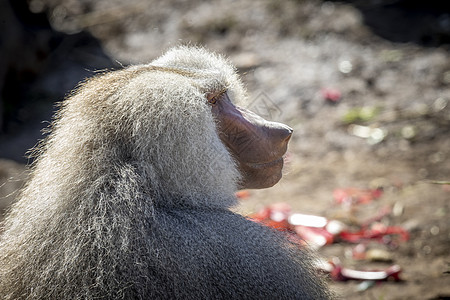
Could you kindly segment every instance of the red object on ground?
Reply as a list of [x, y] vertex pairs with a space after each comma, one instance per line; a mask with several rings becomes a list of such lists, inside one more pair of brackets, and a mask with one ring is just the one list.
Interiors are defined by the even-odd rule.
[[316, 247], [321, 247], [327, 244], [332, 244], [334, 240], [334, 235], [327, 231], [326, 229], [322, 228], [316, 228], [298, 225], [299, 226], [295, 226], [295, 233], [301, 237], [306, 241], [311, 243]]
[[247, 190], [241, 190], [237, 192], [236, 191], [235, 196], [239, 199], [246, 199], [250, 197], [250, 192]]
[[299, 239], [295, 239], [297, 242], [303, 240], [316, 247], [321, 247], [325, 245], [333, 243], [336, 239], [351, 243], [358, 243], [370, 240], [374, 240], [388, 244], [393, 240], [389, 236], [398, 236], [400, 240], [405, 241], [409, 239], [409, 233], [401, 227], [395, 226], [386, 226], [379, 222], [373, 222], [387, 214], [388, 210], [382, 210], [380, 214], [370, 220], [371, 224], [366, 222], [359, 230], [353, 232], [348, 230], [344, 223], [334, 220], [329, 220], [323, 217], [296, 213], [292, 214], [290, 205], [286, 203], [278, 203], [265, 207], [258, 212], [249, 216], [249, 219], [254, 221], [281, 231], [285, 231], [298, 236]]
[[284, 203], [276, 203], [269, 206], [265, 207], [258, 212], [249, 216], [250, 219], [257, 222], [262, 224], [276, 229], [282, 231], [293, 231], [293, 226], [288, 222], [288, 218], [291, 213], [291, 208], [288, 204]]
[[403, 271], [399, 265], [392, 265], [385, 269], [381, 270], [357, 270], [343, 267], [339, 259], [336, 257], [329, 261], [320, 261], [317, 266], [318, 270], [324, 273], [330, 274], [331, 279], [338, 281], [358, 280], [365, 281], [384, 281], [392, 279], [396, 281], [401, 281], [400, 274]]
[[350, 187], [350, 188], [335, 189], [333, 192], [333, 196], [336, 202], [340, 204], [346, 204], [350, 205], [355, 204], [365, 204], [370, 202], [375, 199], [379, 198], [383, 193], [383, 189], [362, 189], [354, 188]]
[[334, 103], [338, 102], [341, 98], [342, 96], [341, 92], [337, 89], [333, 88], [324, 88], [321, 90], [321, 94], [324, 99]]
[[330, 221], [323, 217], [310, 215], [298, 214], [299, 213], [291, 214], [291, 207], [286, 203], [276, 203], [262, 209], [257, 213], [251, 215], [248, 217], [252, 220], [281, 231], [287, 231], [298, 237], [295, 240], [292, 236], [293, 241], [300, 243], [306, 242], [315, 247], [319, 247], [333, 243], [335, 236], [342, 230], [344, 226], [341, 222], [335, 221]]
[[345, 268], [340, 265], [332, 265], [334, 266], [330, 274], [333, 280], [337, 281], [360, 280], [383, 281], [388, 280], [391, 278], [397, 281], [401, 281], [400, 277], [401, 269], [400, 265], [393, 265], [384, 270], [363, 271]]
[[409, 233], [401, 227], [395, 226], [386, 226], [381, 223], [375, 223], [369, 228], [363, 228], [358, 231], [354, 232], [345, 231], [345, 230], [339, 233], [339, 238], [347, 242], [354, 243], [359, 243], [365, 240], [369, 239], [383, 241], [383, 238], [388, 235], [398, 235], [402, 241], [407, 241], [409, 238]]

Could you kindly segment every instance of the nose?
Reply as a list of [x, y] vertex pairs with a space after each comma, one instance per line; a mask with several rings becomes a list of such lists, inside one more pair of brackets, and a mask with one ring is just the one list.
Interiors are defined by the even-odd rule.
[[290, 139], [292, 135], [293, 131], [293, 129], [292, 128], [288, 126], [283, 124], [285, 127], [286, 136], [284, 140], [284, 141], [288, 142]]
[[269, 127], [269, 132], [272, 138], [282, 144], [284, 144], [288, 142], [292, 136], [293, 130], [292, 128], [284, 124], [276, 122], [269, 122], [271, 123]]

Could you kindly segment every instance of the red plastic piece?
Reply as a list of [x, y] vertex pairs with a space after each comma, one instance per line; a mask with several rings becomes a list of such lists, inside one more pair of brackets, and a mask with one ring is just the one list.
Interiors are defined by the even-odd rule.
[[[357, 231], [348, 231], [343, 223], [333, 220], [329, 220], [323, 217], [300, 214], [292, 214], [290, 205], [283, 203], [277, 203], [269, 206], [265, 207], [257, 213], [250, 215], [249, 218], [254, 221], [260, 223], [278, 230], [288, 232], [299, 237], [296, 241], [302, 239], [316, 247], [320, 247], [334, 242], [336, 238], [351, 243], [358, 243], [370, 240], [376, 240], [387, 244], [393, 240], [389, 236], [398, 236], [400, 240], [405, 241], [409, 239], [409, 233], [401, 227], [393, 226], [386, 226], [380, 222], [366, 223]], [[380, 219], [387, 214], [387, 210], [383, 210], [379, 215], [368, 221], [370, 222]]]
[[306, 241], [311, 243], [315, 246], [317, 247], [321, 247], [327, 244], [332, 244], [334, 240], [334, 236], [325, 229], [323, 228], [317, 228], [309, 227], [298, 225], [299, 226], [295, 226], [295, 230], [296, 234], [303, 238]]
[[341, 189], [335, 189], [333, 192], [333, 196], [336, 202], [340, 204], [346, 204], [350, 205], [357, 204], [364, 204], [369, 203], [373, 200], [379, 198], [383, 193], [383, 189], [369, 189], [347, 188]]
[[265, 207], [258, 212], [249, 216], [250, 219], [257, 222], [262, 224], [276, 229], [282, 231], [293, 231], [294, 227], [288, 222], [288, 218], [291, 213], [291, 209], [289, 205], [285, 203], [277, 203], [272, 205]]
[[409, 238], [409, 233], [401, 227], [393, 226], [386, 226], [380, 223], [375, 223], [369, 228], [364, 228], [360, 230], [355, 232], [343, 231], [339, 234], [339, 238], [345, 241], [352, 243], [359, 243], [365, 240], [371, 239], [374, 240], [383, 241], [383, 238], [388, 235], [398, 235], [402, 241], [407, 241]]
[[247, 190], [241, 190], [237, 192], [236, 191], [235, 196], [239, 199], [246, 199], [250, 197], [250, 192]]
[[324, 99], [334, 103], [339, 101], [340, 100], [342, 96], [341, 92], [337, 89], [333, 88], [324, 88], [321, 90], [321, 94]]

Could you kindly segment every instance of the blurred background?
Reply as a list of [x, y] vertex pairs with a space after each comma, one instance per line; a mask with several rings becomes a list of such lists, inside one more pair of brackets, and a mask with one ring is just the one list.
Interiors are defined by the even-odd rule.
[[[401, 267], [401, 282], [343, 281], [331, 278], [331, 286], [345, 299], [450, 299], [450, 127], [450, 12], [443, 1], [385, 0], [324, 1], [318, 0], [189, 1], [179, 0], [158, 1], [148, 0], [0, 0], [0, 211], [4, 212], [26, 180], [27, 151], [45, 136], [40, 130], [49, 126], [57, 102], [62, 101], [81, 80], [105, 69], [120, 69], [129, 65], [150, 62], [169, 48], [181, 44], [201, 45], [228, 56], [238, 69], [249, 92], [250, 108], [269, 119], [283, 122], [294, 128], [283, 180], [274, 188], [240, 194], [242, 200], [238, 212], [248, 215], [274, 203], [286, 202], [294, 213], [311, 214], [342, 222], [353, 232], [366, 228], [362, 224], [372, 224], [400, 228], [409, 234], [409, 240], [398, 240], [388, 234], [380, 240], [367, 239], [358, 244], [334, 238], [333, 243], [317, 248], [324, 260], [339, 259], [344, 267], [359, 270], [383, 270], [395, 264]], [[355, 255], [357, 246], [364, 249], [361, 256]], [[377, 249], [379, 256], [364, 255]]]

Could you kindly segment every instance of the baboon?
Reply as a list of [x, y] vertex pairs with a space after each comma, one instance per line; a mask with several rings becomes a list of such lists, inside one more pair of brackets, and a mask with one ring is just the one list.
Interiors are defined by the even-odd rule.
[[199, 47], [179, 46], [149, 64], [136, 66], [99, 75], [82, 83], [60, 106], [47, 138], [33, 152], [37, 157], [31, 168], [31, 178], [7, 216], [0, 244], [0, 296], [6, 299], [327, 299], [330, 293], [312, 267], [312, 260], [306, 250], [292, 243], [284, 236], [231, 211], [237, 200], [233, 193], [239, 188], [262, 188], [272, 186], [280, 179], [283, 159], [292, 129], [279, 123], [269, 122], [238, 106], [246, 98], [243, 86], [233, 66], [223, 57]]

